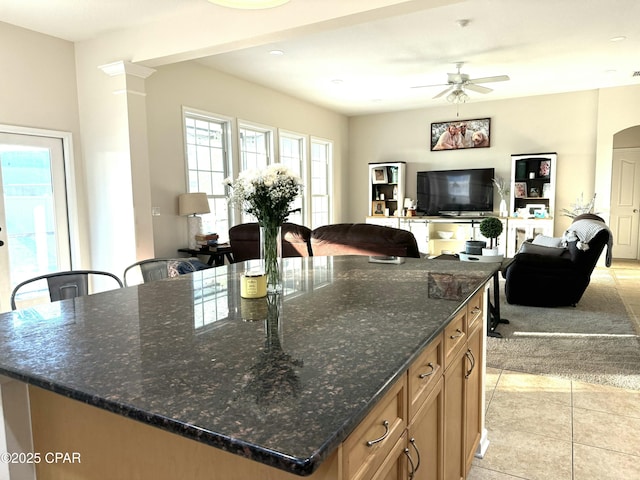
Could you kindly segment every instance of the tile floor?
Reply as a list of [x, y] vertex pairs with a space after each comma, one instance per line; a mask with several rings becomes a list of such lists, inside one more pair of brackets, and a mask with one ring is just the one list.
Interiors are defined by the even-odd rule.
[[[640, 391], [619, 389], [612, 387], [496, 369], [487, 369], [486, 394], [486, 425], [490, 445], [483, 459], [474, 459], [468, 480], [640, 480]], [[614, 261], [612, 268], [605, 271], [611, 275], [628, 310], [635, 320], [640, 335], [640, 263], [635, 261]]]

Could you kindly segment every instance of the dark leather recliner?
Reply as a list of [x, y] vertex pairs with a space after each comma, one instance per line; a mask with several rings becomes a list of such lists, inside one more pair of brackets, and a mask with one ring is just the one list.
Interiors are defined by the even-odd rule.
[[578, 226], [586, 227], [593, 236], [587, 240], [588, 250], [581, 249], [580, 232], [577, 240], [568, 240], [565, 248], [552, 247], [532, 244], [528, 242], [514, 257], [513, 261], [503, 270], [503, 276], [506, 280], [505, 287], [506, 301], [511, 304], [545, 307], [576, 306], [589, 284], [591, 274], [603, 250], [607, 245], [607, 266], [610, 265], [612, 241], [611, 233], [601, 217], [591, 214], [577, 216], [567, 232], [571, 232]]
[[[233, 256], [234, 262], [238, 262], [260, 258], [260, 235], [258, 223], [247, 223], [234, 226], [229, 230], [229, 241]], [[310, 246], [310, 241], [311, 231], [308, 227], [292, 223], [284, 223], [282, 226], [283, 246], [283, 257], [305, 257], [311, 255]]]

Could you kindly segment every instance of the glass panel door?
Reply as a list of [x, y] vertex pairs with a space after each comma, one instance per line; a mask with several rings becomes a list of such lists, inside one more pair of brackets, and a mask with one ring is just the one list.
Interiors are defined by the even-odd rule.
[[[49, 137], [18, 134], [0, 133], [0, 239], [5, 243], [0, 249], [0, 311], [10, 311], [10, 293], [18, 283], [41, 274], [71, 269], [63, 147], [62, 139]], [[33, 296], [47, 293], [43, 292], [32, 292]]]

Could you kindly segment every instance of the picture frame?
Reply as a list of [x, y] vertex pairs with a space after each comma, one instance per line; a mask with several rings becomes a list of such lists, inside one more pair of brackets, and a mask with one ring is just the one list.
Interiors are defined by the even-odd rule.
[[372, 200], [371, 216], [386, 216], [385, 213], [386, 205], [386, 201], [382, 200], [374, 200], [373, 202]]
[[527, 186], [526, 182], [515, 182], [514, 185], [514, 194], [515, 198], [526, 198], [527, 194]]
[[541, 210], [546, 208], [546, 204], [526, 204], [526, 206], [525, 207], [531, 217], [534, 217], [535, 215], [536, 210]]
[[539, 188], [537, 187], [531, 187], [529, 190], [529, 194], [528, 196], [532, 198], [539, 198], [541, 197], [541, 193]]
[[538, 173], [540, 177], [549, 177], [550, 175], [551, 161], [549, 160], [541, 160], [539, 166], [539, 171]]
[[380, 167], [373, 167], [371, 171], [372, 179], [371, 178], [372, 184], [384, 184], [388, 183], [387, 167], [382, 166]]
[[491, 132], [490, 127], [490, 118], [479, 118], [481, 119], [457, 120], [431, 123], [431, 151], [449, 150], [490, 147]]

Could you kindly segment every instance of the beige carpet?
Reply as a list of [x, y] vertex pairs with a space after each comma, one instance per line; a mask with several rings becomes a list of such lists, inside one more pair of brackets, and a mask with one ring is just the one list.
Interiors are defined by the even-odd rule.
[[[535, 374], [554, 376], [592, 383], [600, 383], [624, 388], [640, 390], [640, 342], [635, 321], [628, 313], [614, 286], [613, 280], [608, 274], [596, 274], [577, 307], [545, 308], [517, 306], [507, 304], [502, 294], [501, 316], [509, 320], [510, 324], [500, 324], [496, 329], [504, 338], [487, 338], [487, 366]], [[504, 292], [503, 282], [500, 291]]]

